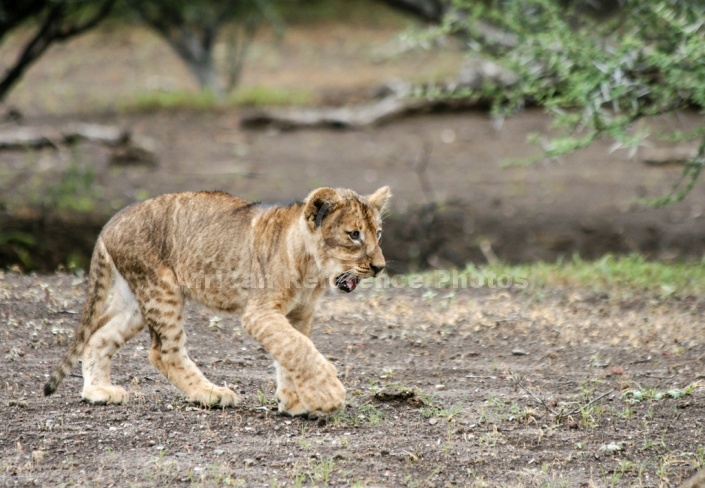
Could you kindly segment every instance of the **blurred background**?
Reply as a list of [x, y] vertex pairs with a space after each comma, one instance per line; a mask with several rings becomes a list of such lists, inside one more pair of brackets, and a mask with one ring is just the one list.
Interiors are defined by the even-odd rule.
[[115, 211], [129, 203], [169, 191], [223, 190], [251, 200], [282, 201], [300, 199], [317, 186], [349, 187], [363, 194], [389, 184], [395, 196], [385, 227], [384, 247], [391, 273], [499, 262], [553, 261], [577, 255], [590, 260], [606, 254], [636, 253], [659, 260], [702, 259], [705, 199], [697, 180], [703, 160], [701, 111], [705, 98], [702, 7], [684, 1], [502, 0], [234, 0], [220, 1], [56, 0], [2, 1], [0, 12], [0, 266], [43, 271], [85, 268], [99, 229]]

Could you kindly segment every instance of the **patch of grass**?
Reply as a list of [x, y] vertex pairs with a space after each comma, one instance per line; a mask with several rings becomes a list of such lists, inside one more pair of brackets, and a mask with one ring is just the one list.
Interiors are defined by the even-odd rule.
[[200, 480], [198, 480], [198, 484], [204, 486], [222, 486], [243, 487], [247, 486], [245, 478], [235, 478], [229, 467], [225, 465], [211, 465], [206, 472], [201, 473]]
[[521, 413], [521, 409], [516, 402], [505, 401], [495, 396], [490, 396], [485, 402], [485, 408], [481, 408], [481, 420], [488, 423], [494, 424], [508, 421], [517, 417]]
[[325, 459], [315, 460], [310, 462], [308, 468], [306, 469], [297, 463], [293, 477], [295, 487], [305, 486], [310, 482], [316, 486], [325, 485], [329, 485], [331, 482], [331, 476], [335, 466], [335, 461], [331, 458], [323, 458]]
[[363, 404], [356, 408], [348, 408], [338, 411], [332, 415], [331, 420], [334, 426], [349, 425], [357, 426], [366, 423], [372, 425], [379, 425], [384, 419], [384, 415], [382, 411], [374, 405], [370, 404]]
[[457, 404], [448, 408], [438, 405], [429, 405], [421, 408], [420, 413], [423, 418], [445, 418], [450, 422], [462, 412], [462, 405]]
[[265, 392], [260, 389], [256, 392], [257, 398], [258, 403], [260, 407], [276, 407], [278, 404], [276, 398], [268, 396]]
[[692, 453], [693, 461], [693, 468], [697, 470], [705, 467], [705, 446], [698, 446], [696, 452]]
[[263, 87], [264, 86], [252, 86], [250, 87], [243, 87], [237, 90], [228, 98], [227, 104], [237, 106], [290, 106], [311, 104], [315, 97], [308, 91]]
[[602, 470], [603, 472], [602, 481], [604, 486], [614, 487], [618, 485], [620, 480], [623, 476], [623, 473], [615, 470], [611, 471], [606, 470]]
[[484, 445], [493, 448], [497, 447], [498, 444], [504, 444], [507, 442], [506, 439], [496, 425], [491, 430], [484, 433], [478, 438], [478, 445], [480, 446]]
[[576, 256], [569, 260], [562, 260], [555, 263], [535, 263], [519, 265], [496, 264], [478, 267], [471, 265], [460, 274], [469, 275], [471, 283], [484, 283], [484, 286], [491, 286], [492, 280], [500, 287], [508, 283], [517, 288], [524, 282], [530, 289], [540, 289], [549, 286], [582, 286], [592, 288], [598, 291], [617, 289], [624, 291], [641, 291], [654, 292], [664, 297], [675, 295], [691, 294], [695, 295], [705, 293], [705, 260], [686, 262], [674, 262], [670, 263], [650, 261], [639, 255], [616, 256], [608, 255], [594, 261], [588, 261]]
[[299, 90], [290, 90], [257, 86], [243, 87], [236, 90], [228, 96], [220, 98], [210, 91], [193, 92], [189, 91], [152, 91], [140, 93], [134, 98], [118, 102], [118, 109], [123, 112], [154, 112], [166, 110], [184, 110], [207, 111], [223, 108], [245, 106], [257, 107], [266, 106], [281, 106], [304, 105], [312, 103], [314, 97], [310, 92]]
[[358, 417], [368, 422], [372, 425], [379, 425], [384, 418], [383, 412], [373, 405], [369, 404], [361, 405], [358, 409]]
[[602, 415], [603, 411], [601, 406], [590, 405], [584, 406], [582, 405], [578, 405], [580, 417], [579, 424], [583, 428], [594, 428], [598, 427], [598, 418]]

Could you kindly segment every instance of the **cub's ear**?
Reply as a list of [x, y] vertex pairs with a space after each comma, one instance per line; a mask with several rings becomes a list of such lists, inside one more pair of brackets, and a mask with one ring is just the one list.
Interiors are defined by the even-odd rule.
[[383, 212], [385, 209], [392, 195], [389, 186], [384, 186], [372, 194], [367, 197], [369, 203], [375, 207], [378, 211]]
[[335, 204], [340, 200], [340, 196], [335, 189], [324, 187], [312, 191], [306, 199], [304, 205], [304, 216], [310, 230], [313, 231], [320, 226], [323, 220]]

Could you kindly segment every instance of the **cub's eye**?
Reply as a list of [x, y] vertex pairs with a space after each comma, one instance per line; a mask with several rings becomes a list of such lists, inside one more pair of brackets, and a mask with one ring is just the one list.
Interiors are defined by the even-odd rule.
[[359, 241], [360, 239], [360, 232], [356, 230], [348, 232], [349, 237], [354, 241]]
[[382, 230], [378, 230], [376, 233], [376, 236], [377, 240], [380, 240], [382, 236]]

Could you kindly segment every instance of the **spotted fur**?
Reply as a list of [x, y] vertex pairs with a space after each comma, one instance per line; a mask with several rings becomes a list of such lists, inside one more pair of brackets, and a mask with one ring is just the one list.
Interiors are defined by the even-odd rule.
[[239, 313], [245, 330], [265, 348], [275, 360], [279, 411], [292, 415], [321, 415], [343, 407], [346, 390], [337, 377], [336, 368], [319, 353], [309, 338], [316, 300], [327, 285], [352, 292], [360, 278], [375, 275], [386, 265], [379, 244], [381, 217], [391, 193], [385, 186], [366, 198], [346, 189], [319, 188], [302, 202], [276, 206], [249, 203], [225, 193], [211, 192], [168, 194], [133, 205], [114, 215], [100, 234], [92, 257], [87, 296], [81, 320], [67, 352], [45, 386], [44, 393], [51, 396], [81, 356], [84, 383], [82, 398], [91, 403], [123, 403], [128, 396], [124, 388], [111, 384], [110, 373], [111, 358], [122, 345], [147, 325], [151, 335], [150, 362], [190, 400], [205, 405], [230, 406], [239, 402], [233, 390], [210, 383], [187, 354], [183, 324], [185, 299], [191, 299], [219, 312]]

